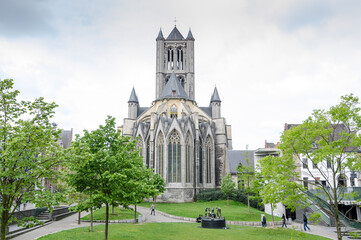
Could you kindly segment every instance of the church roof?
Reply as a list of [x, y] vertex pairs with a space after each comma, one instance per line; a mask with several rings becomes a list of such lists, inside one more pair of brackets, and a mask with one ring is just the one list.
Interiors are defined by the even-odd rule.
[[[248, 166], [254, 168], [254, 150], [228, 150], [228, 160], [230, 169], [230, 173], [234, 173], [234, 174], [238, 173], [237, 168], [240, 165], [238, 164], [242, 164], [244, 166]], [[247, 162], [247, 158], [248, 156], [248, 160]]]
[[164, 36], [163, 35], [161, 28], [159, 32], [159, 33], [156, 39], [157, 40], [165, 40]]
[[166, 40], [176, 40], [174, 41], [180, 40], [184, 40], [184, 38], [177, 28], [176, 26], [175, 26], [171, 33], [169, 35]]
[[175, 73], [173, 72], [171, 75], [169, 80], [165, 86], [158, 100], [160, 99], [175, 98], [179, 99], [180, 98], [185, 99], [189, 99], [189, 98], [184, 89], [176, 77]]
[[134, 87], [133, 87], [130, 98], [129, 97], [128, 103], [132, 102], [139, 103], [137, 95], [136, 95]]
[[217, 88], [215, 86], [213, 94], [210, 101], [211, 103], [214, 102], [221, 102], [218, 92]]
[[186, 39], [189, 40], [195, 40], [192, 34], [191, 30], [190, 28]]

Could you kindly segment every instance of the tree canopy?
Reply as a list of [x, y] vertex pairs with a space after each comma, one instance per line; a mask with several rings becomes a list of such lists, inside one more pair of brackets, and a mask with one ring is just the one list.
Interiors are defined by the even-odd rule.
[[47, 207], [51, 210], [56, 203], [61, 200], [62, 193], [59, 191], [52, 193], [43, 188], [42, 180], [47, 179], [55, 183], [61, 174], [57, 167], [63, 164], [63, 158], [62, 149], [57, 142], [60, 136], [61, 130], [55, 128], [50, 121], [54, 114], [54, 109], [58, 106], [54, 103], [46, 103], [42, 97], [38, 98], [33, 101], [20, 101], [17, 99], [19, 94], [19, 90], [13, 90], [13, 79], [0, 80], [0, 146], [1, 150], [0, 155], [0, 189], [1, 239], [5, 239], [6, 229], [9, 222], [13, 220], [13, 215], [17, 205], [21, 202], [30, 202], [34, 203], [39, 207]]
[[[359, 98], [351, 94], [341, 97], [340, 103], [332, 107], [328, 110], [314, 110], [313, 114], [300, 124], [284, 132], [281, 137], [281, 143], [279, 147], [283, 153], [283, 159], [287, 159], [287, 164], [281, 164], [279, 170], [284, 169], [291, 165], [298, 166], [303, 169], [311, 180], [307, 182], [312, 185], [315, 196], [311, 198], [321, 209], [336, 219], [336, 223], [338, 239], [341, 239], [341, 232], [338, 205], [342, 200], [351, 197], [345, 191], [345, 184], [339, 184], [340, 175], [345, 181], [349, 178], [352, 185], [352, 178], [350, 178], [353, 171], [361, 171], [361, 156], [360, 154], [361, 138], [360, 132], [361, 128], [361, 117], [359, 103]], [[320, 195], [328, 200], [325, 202], [320, 200]], [[324, 181], [325, 185], [319, 182]], [[309, 196], [311, 191], [308, 191]]]
[[90, 132], [84, 130], [84, 137], [77, 136], [69, 151], [69, 169], [68, 182], [78, 191], [86, 194], [97, 200], [97, 204], [105, 204], [106, 208], [105, 240], [108, 236], [108, 228], [109, 206], [135, 204], [142, 201], [147, 197], [153, 196], [157, 191], [151, 183], [152, 171], [143, 165], [142, 158], [136, 148], [136, 141], [128, 137], [120, 135], [115, 126], [115, 118], [109, 117], [105, 120], [105, 125], [100, 125], [98, 129]]

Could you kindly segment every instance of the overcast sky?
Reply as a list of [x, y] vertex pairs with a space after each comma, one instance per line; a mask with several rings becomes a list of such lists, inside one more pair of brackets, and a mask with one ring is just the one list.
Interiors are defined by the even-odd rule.
[[324, 109], [339, 103], [340, 96], [350, 93], [361, 96], [361, 1], [309, 1], [305, 0], [261, 1], [254, 0], [210, 1], [137, 0], [133, 1], [109, 0], [79, 0], [75, 1], [61, 0], [0, 0], [0, 79], [11, 78], [15, 79], [15, 88], [21, 91], [21, 97], [29, 100], [43, 95], [47, 101], [53, 101], [59, 104], [54, 121], [63, 129], [73, 128], [75, 133], [80, 133], [85, 129], [92, 130], [104, 122], [107, 115], [116, 116], [119, 127], [127, 115], [127, 102], [134, 85], [141, 107], [148, 107], [155, 98], [155, 80], [156, 38], [161, 27], [166, 38], [174, 26], [173, 18], [177, 17], [177, 27], [185, 37], [191, 27], [195, 41], [195, 97], [199, 106], [208, 106], [213, 89], [217, 86], [222, 103], [222, 114], [232, 127], [233, 149], [256, 149], [264, 146], [264, 141], [277, 142], [285, 123], [300, 123], [310, 115], [313, 109]]

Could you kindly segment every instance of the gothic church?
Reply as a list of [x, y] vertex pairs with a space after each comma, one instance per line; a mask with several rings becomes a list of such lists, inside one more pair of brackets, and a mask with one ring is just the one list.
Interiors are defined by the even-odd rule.
[[185, 39], [176, 26], [165, 39], [161, 29], [156, 40], [156, 96], [150, 107], [140, 107], [136, 92], [133, 87], [128, 103], [128, 118], [125, 118], [121, 130], [123, 135], [130, 136], [137, 139], [137, 148], [141, 149], [141, 153], [144, 158], [144, 163], [165, 179], [167, 191], [157, 198], [161, 201], [170, 202], [190, 202], [194, 200], [199, 190], [220, 187], [222, 178], [229, 170], [227, 158], [228, 150], [232, 150], [231, 126], [226, 124], [226, 119], [221, 116], [221, 101], [216, 87], [210, 99], [209, 107], [199, 107], [195, 100], [194, 44], [195, 40], [190, 29]]

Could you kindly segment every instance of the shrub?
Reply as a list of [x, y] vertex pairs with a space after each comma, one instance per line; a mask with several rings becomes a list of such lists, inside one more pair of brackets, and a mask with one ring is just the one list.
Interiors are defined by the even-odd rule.
[[[211, 201], [222, 200], [226, 200], [226, 196], [222, 191], [221, 189], [204, 189], [206, 190], [201, 190], [197, 196], [197, 200], [200, 201]], [[247, 201], [247, 193], [242, 189], [238, 189], [234, 190], [229, 199], [246, 204], [248, 204]], [[254, 199], [251, 195], [250, 202], [250, 206], [254, 208], [258, 209], [262, 211], [264, 210], [264, 206], [259, 199]]]

